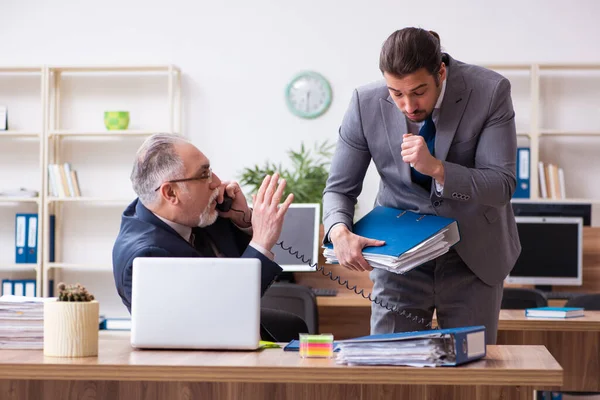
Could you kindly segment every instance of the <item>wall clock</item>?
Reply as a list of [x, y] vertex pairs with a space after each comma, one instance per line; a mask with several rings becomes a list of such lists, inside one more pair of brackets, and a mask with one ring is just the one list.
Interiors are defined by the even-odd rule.
[[329, 82], [321, 74], [311, 71], [306, 71], [300, 73], [294, 77], [286, 87], [285, 95], [288, 108], [293, 114], [303, 118], [315, 118], [323, 114], [330, 106], [332, 99], [332, 91]]

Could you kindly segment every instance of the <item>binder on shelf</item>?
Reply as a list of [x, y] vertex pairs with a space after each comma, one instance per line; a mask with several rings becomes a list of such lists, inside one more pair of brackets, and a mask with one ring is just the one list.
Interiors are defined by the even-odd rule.
[[28, 222], [29, 214], [16, 214], [15, 225], [15, 262], [18, 264], [27, 263], [27, 242]]
[[24, 295], [28, 297], [35, 297], [36, 295], [36, 284], [35, 280], [27, 280], [23, 282], [25, 286]]
[[2, 282], [2, 295], [13, 295], [13, 283], [11, 280], [5, 279]]
[[36, 297], [36, 281], [33, 279], [19, 279], [15, 280], [7, 279], [2, 280], [2, 295], [10, 295], [32, 297]]
[[[334, 341], [334, 350], [337, 354], [337, 362], [342, 364], [359, 365], [400, 365], [423, 366], [458, 366], [485, 357], [486, 353], [485, 326], [468, 326], [464, 327], [374, 335], [350, 339]], [[284, 347], [284, 351], [299, 351], [299, 340], [293, 340]]]
[[[453, 219], [434, 215], [420, 214], [404, 210], [378, 206], [358, 221], [353, 228], [354, 233], [361, 236], [385, 241], [385, 245], [377, 247], [373, 246], [364, 248], [362, 252], [365, 259], [372, 267], [381, 268], [393, 272], [403, 274], [424, 263], [448, 252], [451, 247], [460, 241], [460, 234], [457, 221]], [[323, 253], [327, 263], [338, 263], [333, 248], [333, 244], [325, 244]]]
[[38, 245], [38, 218], [37, 214], [31, 214], [28, 218], [27, 229], [28, 233], [27, 238], [27, 252], [26, 263], [37, 263]]
[[517, 160], [516, 164], [517, 182], [516, 188], [514, 193], [513, 198], [530, 198], [530, 149], [524, 147], [517, 149]]
[[7, 107], [2, 105], [0, 105], [0, 131], [3, 131], [8, 130], [8, 116]]
[[13, 295], [18, 296], [24, 296], [25, 294], [25, 285], [23, 281], [15, 280], [17, 281], [13, 281]]
[[49, 231], [49, 241], [48, 246], [49, 262], [55, 262], [55, 228], [56, 220], [55, 215], [51, 215], [50, 214], [48, 223], [49, 223], [48, 227]]

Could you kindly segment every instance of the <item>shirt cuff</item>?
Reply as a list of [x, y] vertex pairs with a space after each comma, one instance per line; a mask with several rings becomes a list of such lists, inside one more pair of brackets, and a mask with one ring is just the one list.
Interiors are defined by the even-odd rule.
[[249, 245], [261, 253], [272, 261], [274, 261], [275, 255], [270, 251], [261, 246], [254, 242], [250, 242], [250, 244]]
[[444, 185], [439, 183], [435, 180], [434, 179], [435, 185], [436, 193], [439, 197], [440, 196], [444, 193], [443, 192]]
[[327, 242], [331, 242], [331, 239], [330, 234], [334, 228], [336, 226], [341, 224], [345, 225], [346, 224], [342, 222], [338, 222], [334, 224], [333, 224], [330, 229], [327, 236]]
[[245, 228], [243, 228], [239, 226], [234, 223], [235, 226], [241, 231], [250, 236], [252, 236], [253, 232], [252, 226]]

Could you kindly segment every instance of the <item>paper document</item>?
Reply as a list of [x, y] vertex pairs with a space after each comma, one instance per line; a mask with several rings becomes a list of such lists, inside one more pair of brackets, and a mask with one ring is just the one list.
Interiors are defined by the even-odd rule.
[[[448, 252], [452, 246], [460, 241], [459, 225], [454, 219], [432, 215], [425, 215], [403, 210], [380, 206], [375, 208], [356, 223], [352, 230], [356, 235], [385, 241], [385, 245], [367, 247], [363, 249], [363, 257], [372, 267], [384, 269], [393, 272], [403, 274], [424, 263], [434, 259]], [[338, 262], [332, 243], [324, 246], [324, 247], [323, 254], [327, 263], [333, 264]]]

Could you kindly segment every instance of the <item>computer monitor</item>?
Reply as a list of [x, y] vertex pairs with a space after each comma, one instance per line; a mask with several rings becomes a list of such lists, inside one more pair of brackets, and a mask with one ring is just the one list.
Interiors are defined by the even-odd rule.
[[541, 202], [519, 199], [513, 199], [511, 202], [515, 216], [536, 216], [559, 217], [579, 217], [583, 218], [583, 226], [591, 226], [591, 203], [579, 202], [557, 202], [545, 201]]
[[318, 258], [320, 246], [319, 240], [320, 220], [320, 204], [316, 203], [292, 203], [285, 216], [281, 234], [278, 242], [283, 241], [283, 245], [287, 248], [291, 247], [290, 251], [295, 252], [300, 256], [303, 256], [306, 261], [310, 260], [310, 265], [304, 262], [288, 252], [278, 245], [275, 245], [272, 250], [275, 255], [275, 261], [283, 268], [284, 272], [300, 272], [315, 271], [316, 269], [310, 266], [318, 262]]
[[513, 269], [506, 280], [508, 283], [542, 285], [571, 285], [576, 286], [582, 284], [582, 218], [578, 217], [522, 217], [517, 216], [516, 220], [522, 251]]

